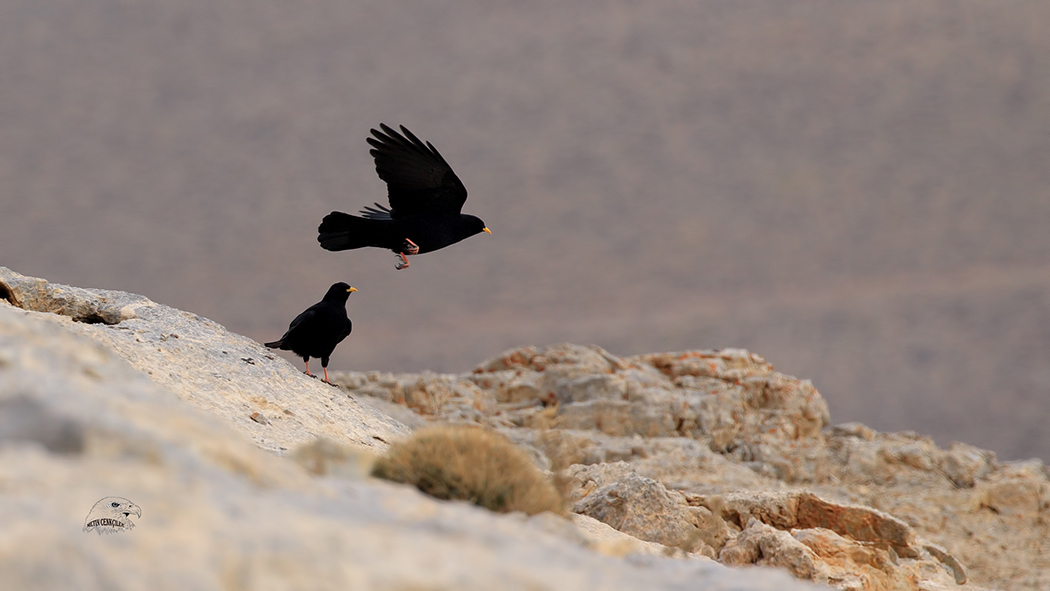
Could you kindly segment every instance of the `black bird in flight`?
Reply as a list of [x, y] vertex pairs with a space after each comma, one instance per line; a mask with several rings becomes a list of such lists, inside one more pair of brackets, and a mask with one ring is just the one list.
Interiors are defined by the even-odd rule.
[[334, 211], [324, 218], [318, 229], [318, 240], [323, 249], [334, 251], [371, 247], [391, 249], [399, 258], [396, 269], [409, 268], [407, 256], [435, 251], [482, 232], [491, 233], [482, 220], [475, 216], [462, 214], [461, 210], [467, 198], [466, 188], [445, 160], [429, 142], [424, 143], [402, 125], [400, 133], [381, 123], [381, 131], [370, 129], [374, 137], [367, 138], [379, 177], [387, 183], [389, 208], [376, 203], [361, 210], [361, 217]]
[[324, 373], [324, 381], [328, 384], [327, 367], [331, 355], [337, 345], [351, 333], [352, 325], [345, 308], [349, 294], [359, 290], [341, 282], [331, 285], [321, 302], [315, 304], [300, 314], [290, 323], [288, 331], [277, 341], [265, 343], [265, 347], [291, 351], [296, 355], [302, 357], [306, 363], [306, 374], [316, 378], [309, 371], [309, 357], [320, 358]]

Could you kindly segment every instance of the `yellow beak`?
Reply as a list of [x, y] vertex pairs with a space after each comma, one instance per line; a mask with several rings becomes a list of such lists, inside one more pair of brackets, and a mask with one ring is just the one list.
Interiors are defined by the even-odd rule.
[[490, 229], [486, 227], [482, 229], [484, 230], [483, 231], [491, 235], [492, 233]]
[[358, 291], [357, 289], [353, 287], [349, 287], [347, 291], [349, 293], [355, 292]]

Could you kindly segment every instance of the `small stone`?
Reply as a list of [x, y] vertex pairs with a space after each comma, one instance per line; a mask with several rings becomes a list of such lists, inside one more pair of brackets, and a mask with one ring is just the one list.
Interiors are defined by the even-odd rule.
[[967, 581], [967, 575], [963, 566], [956, 558], [943, 548], [935, 544], [925, 544], [924, 549], [942, 563], [953, 574], [955, 582], [959, 585], [964, 585]]

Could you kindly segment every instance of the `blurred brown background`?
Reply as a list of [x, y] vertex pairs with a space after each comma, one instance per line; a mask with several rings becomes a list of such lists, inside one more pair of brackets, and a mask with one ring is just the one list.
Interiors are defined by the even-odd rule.
[[[951, 0], [905, 1], [413, 2], [316, 0], [1, 0], [0, 5], [0, 264], [57, 282], [130, 291], [200, 314], [261, 341], [280, 337], [290, 320], [340, 279], [361, 289], [348, 302], [356, 330], [333, 357], [332, 369], [464, 371], [508, 347], [566, 341], [598, 344], [617, 354], [733, 346], [751, 348], [789, 374], [811, 378], [827, 399], [835, 422], [859, 420], [884, 431], [908, 429], [991, 448], [1007, 459], [1050, 453], [1050, 194], [1050, 3], [1040, 0], [1000, 3]], [[333, 208], [350, 212], [386, 197], [363, 139], [378, 122], [404, 124], [439, 148], [471, 191], [465, 210], [482, 217], [495, 232], [416, 259], [408, 271], [395, 272], [393, 254], [376, 250], [330, 253], [316, 246], [316, 225]]]

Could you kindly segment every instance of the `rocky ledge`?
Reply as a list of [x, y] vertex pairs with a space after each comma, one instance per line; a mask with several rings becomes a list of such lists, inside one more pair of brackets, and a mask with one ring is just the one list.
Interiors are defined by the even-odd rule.
[[[761, 357], [743, 350], [697, 351], [618, 357], [595, 346], [561, 345], [510, 350], [461, 375], [433, 374], [332, 373], [338, 389], [312, 380], [258, 344], [203, 318], [131, 294], [56, 285], [0, 268], [0, 513], [7, 526], [0, 535], [0, 568], [10, 589], [270, 588], [335, 589], [804, 589], [817, 582], [841, 589], [1050, 589], [1050, 480], [1040, 461], [1000, 463], [992, 453], [957, 442], [945, 450], [915, 433], [879, 433], [858, 423], [832, 427], [826, 403], [811, 383], [778, 373]], [[553, 475], [570, 501], [573, 517], [498, 515], [462, 502], [437, 502], [410, 488], [365, 477], [370, 456], [419, 427], [437, 423], [479, 425], [495, 430], [530, 452], [537, 465]], [[99, 498], [126, 497], [142, 510], [135, 529], [104, 536], [82, 531], [85, 518]]]
[[912, 433], [880, 433], [855, 422], [831, 427], [827, 404], [811, 383], [778, 373], [761, 357], [744, 350], [696, 351], [618, 357], [596, 346], [558, 345], [511, 350], [482, 364], [468, 375], [345, 373], [332, 378], [351, 394], [415, 427], [427, 423], [474, 423], [491, 427], [532, 451], [540, 465], [565, 476], [574, 513], [590, 516], [632, 536], [733, 565], [777, 566], [798, 577], [843, 589], [1050, 589], [1049, 473], [1040, 461], [999, 463], [993, 453], [958, 442], [943, 450], [928, 438]]

